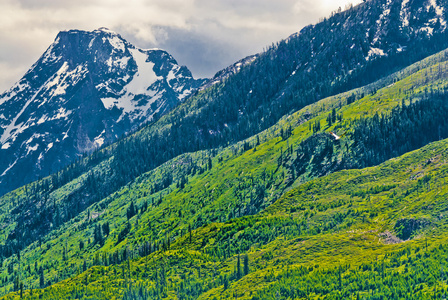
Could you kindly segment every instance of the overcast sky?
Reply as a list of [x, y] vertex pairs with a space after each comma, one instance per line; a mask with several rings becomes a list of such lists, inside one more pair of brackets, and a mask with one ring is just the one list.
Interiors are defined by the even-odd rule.
[[209, 77], [221, 69], [248, 55], [261, 52], [265, 46], [285, 38], [309, 24], [316, 23], [320, 17], [328, 16], [333, 10], [337, 10], [339, 5], [343, 10], [348, 3], [358, 4], [361, 0], [178, 0], [0, 0], [0, 93], [9, 88], [17, 82], [53, 41], [59, 31], [72, 29], [93, 30], [104, 26], [119, 33], [124, 38], [139, 48], [162, 48], [172, 54], [179, 63], [188, 67], [195, 77]]

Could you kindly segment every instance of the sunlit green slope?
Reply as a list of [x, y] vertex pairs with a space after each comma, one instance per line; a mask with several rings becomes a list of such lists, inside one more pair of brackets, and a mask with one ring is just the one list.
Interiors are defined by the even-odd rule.
[[[236, 294], [239, 299], [258, 299], [319, 298], [329, 299], [350, 298], [385, 298], [434, 299], [442, 296], [446, 289], [445, 271], [448, 266], [446, 241], [448, 194], [445, 178], [448, 173], [448, 140], [443, 140], [374, 167], [342, 171], [310, 181], [292, 189], [266, 209], [255, 215], [236, 218], [224, 223], [212, 222], [162, 246], [147, 256], [133, 259], [135, 248], [127, 252], [127, 257], [120, 263], [107, 266], [112, 258], [103, 259], [103, 253], [92, 263], [98, 265], [82, 272], [82, 265], [74, 265], [83, 273], [42, 290], [33, 290], [33, 297], [47, 299], [73, 299], [85, 297], [89, 299], [121, 299], [125, 293], [135, 292], [142, 286], [149, 299], [157, 298], [186, 299], [192, 298], [209, 299], [232, 298]], [[131, 218], [133, 226], [147, 222], [147, 213]], [[68, 262], [73, 261], [77, 251], [68, 251]], [[71, 244], [72, 238], [67, 235], [65, 239]], [[4, 299], [14, 299], [13, 293]], [[238, 254], [241, 265], [238, 269]], [[248, 263], [245, 270], [245, 259]]]
[[[3, 261], [0, 292], [7, 295], [8, 291], [49, 286], [42, 297], [75, 299], [91, 295], [102, 299], [122, 298], [130, 283], [144, 282], [145, 291], [171, 298], [181, 295], [194, 298], [233, 297], [267, 297], [274, 285], [282, 296], [282, 285], [289, 286], [288, 280], [317, 280], [321, 271], [309, 271], [318, 265], [336, 279], [325, 285], [329, 291], [347, 293], [338, 277], [352, 278], [354, 269], [364, 262], [368, 265], [360, 276], [374, 277], [375, 264], [388, 253], [394, 257], [396, 249], [412, 249], [412, 255], [416, 256], [415, 247], [426, 248], [426, 239], [394, 244], [383, 243], [385, 240], [396, 241], [420, 234], [429, 238], [429, 252], [435, 245], [444, 244], [437, 237], [443, 237], [445, 142], [440, 142], [374, 168], [355, 171], [344, 171], [313, 180], [339, 170], [374, 165], [448, 135], [448, 127], [445, 121], [446, 105], [446, 55], [444, 51], [369, 86], [320, 101], [280, 120], [277, 125], [243, 142], [224, 148], [182, 155], [141, 176], [117, 192], [102, 199], [68, 222], [58, 218], [71, 212], [63, 203], [81, 186], [89, 186], [91, 194], [97, 192], [95, 178], [108, 176], [108, 161], [48, 194], [39, 192], [45, 189], [45, 180], [14, 191], [1, 198], [2, 241], [8, 239], [20, 242], [20, 236], [13, 237], [25, 223], [20, 223], [21, 217], [33, 212], [27, 205], [31, 197], [38, 198], [36, 209], [51, 211], [42, 222], [50, 222], [53, 229], [19, 253], [5, 246], [1, 251], [12, 251], [13, 255]], [[436, 279], [423, 281], [422, 293], [443, 286], [440, 275]], [[387, 272], [403, 272], [403, 267], [388, 257], [384, 260]], [[337, 143], [330, 137], [329, 130], [345, 136]], [[249, 260], [249, 275], [243, 277], [245, 253]], [[443, 249], [426, 257], [431, 265]], [[350, 295], [366, 295], [366, 290], [354, 288]], [[240, 257], [241, 273], [235, 271], [238, 253]], [[312, 295], [310, 284], [301, 295]], [[10, 213], [20, 216], [11, 223]], [[372, 295], [380, 293], [369, 284]], [[388, 140], [390, 147], [378, 147]], [[296, 268], [306, 265], [306, 270]]]

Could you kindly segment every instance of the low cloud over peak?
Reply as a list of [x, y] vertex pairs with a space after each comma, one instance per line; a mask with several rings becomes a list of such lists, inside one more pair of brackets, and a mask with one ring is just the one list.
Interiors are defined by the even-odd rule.
[[[119, 33], [126, 39], [137, 46], [143, 48], [159, 47], [166, 50], [174, 56], [180, 64], [188, 65], [195, 77], [210, 77], [217, 71], [248, 55], [262, 51], [264, 47], [289, 36], [308, 24], [317, 22], [320, 18], [328, 15], [340, 6], [344, 8], [350, 1], [344, 0], [281, 0], [277, 1], [265, 0], [167, 0], [163, 1], [147, 0], [81, 0], [76, 2], [65, 0], [1, 0], [0, 8], [0, 93], [13, 85], [39, 57], [52, 42], [59, 31], [71, 29], [93, 30], [102, 27], [107, 27]], [[357, 4], [359, 0], [351, 3]]]

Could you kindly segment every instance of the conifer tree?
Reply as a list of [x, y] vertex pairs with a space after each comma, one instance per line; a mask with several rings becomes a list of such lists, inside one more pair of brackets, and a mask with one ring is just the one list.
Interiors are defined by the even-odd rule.
[[83, 271], [84, 273], [87, 269], [87, 264], [85, 259], [84, 258], [83, 267]]
[[238, 281], [242, 276], [241, 267], [240, 256], [238, 253], [237, 260], [236, 273], [236, 277]]
[[223, 278], [224, 284], [224, 290], [227, 290], [229, 286], [229, 282], [228, 278], [226, 274], [224, 274], [224, 280]]
[[42, 266], [40, 269], [40, 275], [39, 279], [40, 287], [43, 288], [45, 287], [44, 276], [44, 272]]
[[247, 252], [244, 256], [243, 262], [244, 268], [243, 266], [244, 274], [245, 275], [249, 274], [249, 258]]
[[192, 233], [191, 226], [189, 223], [188, 227], [189, 235], [189, 242], [191, 245], [192, 241]]

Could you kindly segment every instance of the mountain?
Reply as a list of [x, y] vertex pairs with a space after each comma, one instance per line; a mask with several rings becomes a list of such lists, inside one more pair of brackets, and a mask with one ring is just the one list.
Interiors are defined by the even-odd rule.
[[[86, 185], [92, 193], [98, 180], [93, 174], [109, 174], [107, 165], [103, 163], [58, 189], [52, 190], [50, 177], [10, 193], [0, 199], [5, 240], [0, 250], [4, 258], [2, 278], [10, 278], [3, 287], [4, 293], [11, 289], [19, 291], [19, 279], [26, 283], [24, 296], [45, 299], [93, 298], [98, 299], [131, 299], [176, 298], [213, 299], [214, 297], [252, 299], [280, 298], [299, 297], [313, 293], [322, 296], [340, 293], [353, 296], [382, 295], [387, 298], [409, 292], [400, 275], [416, 282], [415, 299], [425, 299], [441, 281], [432, 275], [446, 264], [439, 259], [446, 254], [446, 209], [444, 176], [446, 172], [447, 140], [429, 142], [448, 136], [448, 124], [444, 121], [448, 110], [447, 81], [448, 49], [439, 53], [367, 86], [324, 99], [282, 119], [269, 129], [242, 142], [219, 149], [184, 154], [137, 178], [114, 193], [103, 198], [72, 218], [67, 218], [81, 203], [70, 204], [71, 198]], [[363, 162], [366, 146], [374, 158], [386, 151], [389, 158], [422, 146], [427, 146], [374, 167], [335, 172], [334, 167], [349, 159], [352, 163]], [[38, 224], [52, 223], [50, 232], [20, 251], [15, 247], [28, 239], [28, 232], [35, 236], [46, 230]], [[375, 142], [369, 147], [372, 138], [389, 140], [386, 149], [375, 150]], [[331, 138], [329, 131], [348, 132], [338, 143]], [[38, 210], [44, 212], [37, 217], [40, 223], [30, 223], [29, 214]], [[406, 148], [401, 138], [420, 141]], [[357, 131], [365, 127], [370, 134], [359, 135]], [[20, 297], [17, 292], [7, 295], [13, 299]], [[363, 284], [355, 284], [360, 277]]]
[[222, 70], [218, 71], [209, 81], [202, 86], [201, 85], [200, 91], [205, 90], [216, 84], [222, 83], [225, 80], [231, 76], [239, 72], [244, 67], [250, 64], [255, 60], [257, 59], [259, 55], [255, 54], [244, 58]]
[[[306, 28], [244, 63], [239, 62], [218, 74], [209, 87], [197, 92], [164, 116], [113, 144], [96, 151], [54, 174], [0, 197], [0, 217], [2, 228], [0, 239], [0, 294], [8, 299], [58, 299], [318, 299], [435, 299], [444, 297], [447, 247], [446, 190], [448, 121], [448, 53], [444, 23], [447, 4], [435, 1], [389, 1], [367, 1]], [[370, 30], [379, 44], [359, 38], [359, 47], [346, 47], [354, 39], [365, 35]], [[336, 140], [330, 132], [342, 137]]]
[[97, 148], [111, 143], [123, 135], [168, 112], [201, 86], [206, 80], [195, 80], [189, 70], [183, 66], [179, 66], [174, 58], [165, 51], [157, 49], [143, 50], [132, 45], [116, 33], [104, 28], [90, 32], [75, 30], [60, 32], [53, 43], [23, 77], [11, 89], [0, 95], [0, 194], [55, 171], [79, 158], [82, 154], [91, 152]]
[[[267, 129], [283, 117], [323, 98], [369, 84], [428, 56], [448, 47], [446, 27], [432, 25], [434, 2], [426, 2], [424, 10], [412, 2], [388, 1], [368, 1], [301, 30], [299, 34], [295, 34], [275, 44], [264, 52], [237, 63], [221, 73], [234, 75], [220, 77], [220, 71], [210, 87], [199, 92], [153, 124], [144, 128], [134, 135], [99, 153], [90, 162], [79, 164], [69, 172], [53, 176], [53, 181], [61, 185], [77, 177], [85, 170], [90, 170], [101, 162], [105, 162], [108, 176], [92, 174], [102, 196], [83, 189], [72, 195], [72, 201], [91, 203], [114, 192], [139, 176], [184, 153], [220, 148], [239, 142]], [[408, 23], [398, 22], [402, 15], [401, 11], [418, 20]], [[370, 47], [380, 47], [385, 55], [369, 55]], [[369, 31], [378, 33], [378, 39], [370, 42], [364, 38]], [[421, 28], [434, 27], [430, 34]], [[346, 47], [350, 42], [355, 43], [354, 47]], [[442, 13], [439, 21], [444, 25]], [[438, 12], [445, 10], [436, 6]], [[400, 31], [400, 39], [395, 35]], [[365, 92], [373, 93], [374, 89]]]

